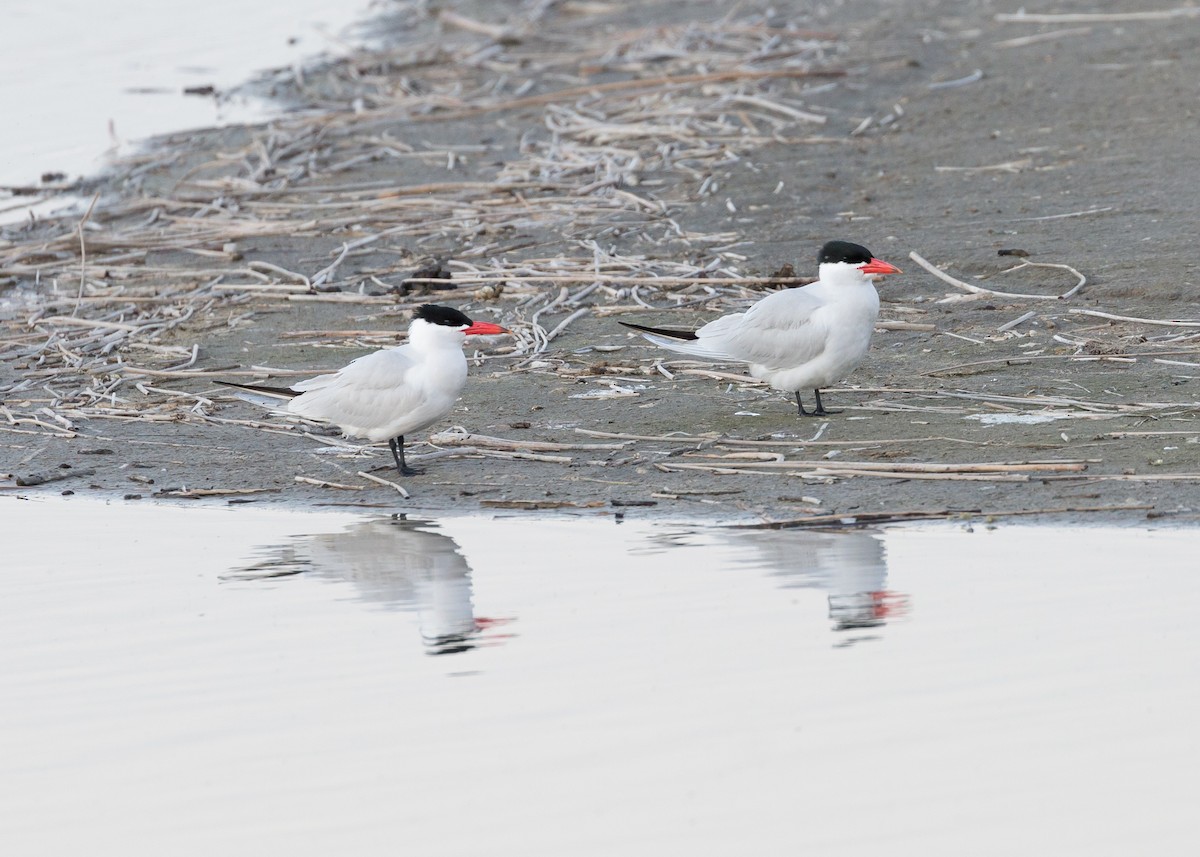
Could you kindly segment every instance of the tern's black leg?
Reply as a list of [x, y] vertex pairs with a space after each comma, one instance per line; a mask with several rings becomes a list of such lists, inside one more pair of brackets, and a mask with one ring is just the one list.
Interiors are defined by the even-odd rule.
[[810, 416], [809, 412], [804, 408], [801, 397], [800, 392], [796, 390], [795, 395], [796, 402], [798, 407], [799, 415], [803, 417]]
[[823, 416], [833, 414], [841, 413], [841, 410], [826, 410], [823, 406], [819, 389], [814, 389], [814, 393], [816, 402], [816, 408], [812, 415], [819, 416]]
[[424, 471], [408, 467], [405, 460], [404, 447], [404, 437], [400, 436], [389, 440], [389, 445], [395, 461], [397, 469], [402, 476], [409, 476], [418, 475]]

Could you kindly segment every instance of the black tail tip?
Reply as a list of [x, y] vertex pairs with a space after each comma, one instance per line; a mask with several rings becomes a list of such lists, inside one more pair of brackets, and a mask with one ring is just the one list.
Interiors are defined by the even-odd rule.
[[688, 331], [681, 331], [657, 328], [621, 321], [617, 322], [624, 326], [640, 332], [649, 333], [681, 340], [694, 340], [698, 338], [694, 332]]

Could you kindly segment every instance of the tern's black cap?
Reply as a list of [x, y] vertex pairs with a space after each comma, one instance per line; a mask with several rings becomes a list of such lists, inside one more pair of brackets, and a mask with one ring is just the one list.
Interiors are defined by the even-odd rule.
[[865, 246], [845, 241], [836, 240], [825, 243], [818, 254], [818, 264], [843, 262], [857, 264], [870, 262], [873, 257], [870, 251]]
[[473, 323], [471, 319], [460, 311], [451, 307], [430, 304], [426, 304], [419, 307], [414, 314], [414, 319], [420, 319], [429, 323], [452, 327], [462, 327], [469, 326]]

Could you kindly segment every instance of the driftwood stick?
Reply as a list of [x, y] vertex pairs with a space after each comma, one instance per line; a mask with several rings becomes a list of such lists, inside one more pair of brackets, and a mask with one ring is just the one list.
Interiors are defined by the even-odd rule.
[[1078, 278], [1077, 284], [1066, 292], [1056, 295], [1047, 295], [1005, 292], [973, 285], [957, 279], [939, 269], [915, 251], [911, 251], [909, 257], [936, 277], [953, 286], [976, 295], [988, 295], [1033, 300], [1065, 300], [1076, 294], [1087, 282], [1086, 277], [1071, 266], [1048, 263], [1035, 263], [1024, 261], [1019, 265], [1009, 269], [1005, 273], [1018, 270], [1024, 267], [1050, 267], [1068, 270]]
[[629, 442], [609, 444], [573, 444], [542, 441], [524, 441], [456, 431], [445, 431], [431, 435], [430, 444], [446, 446], [471, 446], [502, 450], [517, 450], [550, 452], [576, 449], [609, 450], [619, 450], [628, 446]]
[[303, 476], [295, 476], [294, 481], [298, 483], [309, 484], [320, 487], [344, 490], [360, 491], [366, 490], [365, 486], [356, 486], [348, 485], [321, 480]]
[[359, 471], [356, 475], [363, 478], [381, 485], [390, 487], [396, 490], [405, 499], [409, 499], [410, 495], [404, 487], [397, 483], [387, 480], [364, 471]]
[[1100, 311], [1084, 309], [1070, 309], [1069, 313], [1113, 320], [1160, 326], [1183, 327], [1200, 328], [1200, 321], [1192, 320], [1168, 320], [1152, 319], [1112, 314]]

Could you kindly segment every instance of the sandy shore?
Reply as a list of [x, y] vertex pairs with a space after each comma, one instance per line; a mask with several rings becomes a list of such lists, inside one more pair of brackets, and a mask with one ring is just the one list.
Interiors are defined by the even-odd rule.
[[[1088, 15], [1012, 21], [1000, 7], [940, 3], [867, 3], [813, 17], [807, 6], [739, 7], [700, 2], [548, 6], [537, 20], [500, 21], [486, 4], [448, 3], [438, 20], [411, 9], [387, 20], [388, 47], [300, 76], [279, 73], [255, 84], [298, 108], [273, 124], [169, 135], [89, 186], [99, 198], [88, 215], [5, 229], [0, 242], [0, 490], [217, 502], [293, 502], [407, 511], [545, 510], [755, 522], [1031, 514], [1079, 520], [1191, 522], [1200, 506], [1198, 263], [1193, 249], [1200, 185], [1192, 151], [1199, 114], [1189, 106], [1200, 67], [1189, 32], [1196, 18], [1153, 15], [1118, 22]], [[697, 364], [658, 351], [616, 324], [619, 317], [691, 327], [815, 273], [816, 248], [830, 237], [858, 241], [906, 271], [881, 283], [882, 321], [866, 364], [825, 398], [841, 415], [802, 421], [786, 397], [750, 381], [738, 367]], [[516, 331], [477, 353], [461, 404], [433, 436], [408, 439], [427, 474], [397, 481], [385, 447], [356, 453], [319, 428], [286, 421], [224, 394], [212, 379], [280, 381], [337, 367], [365, 351], [399, 342], [413, 306], [443, 302]], [[971, 292], [936, 277], [913, 253], [949, 276], [988, 291]]]

